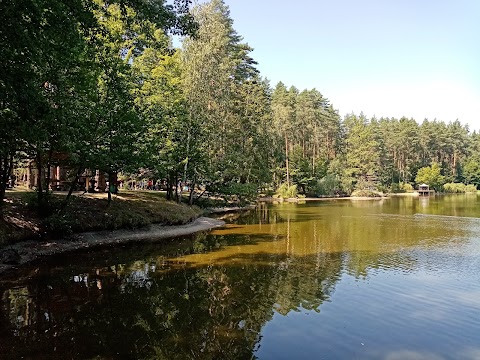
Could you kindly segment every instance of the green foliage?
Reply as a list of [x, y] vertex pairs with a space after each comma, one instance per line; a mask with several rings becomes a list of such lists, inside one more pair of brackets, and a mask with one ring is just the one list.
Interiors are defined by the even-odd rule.
[[414, 189], [412, 185], [408, 183], [405, 183], [401, 182], [399, 183], [395, 183], [391, 184], [390, 191], [394, 193], [399, 193], [412, 192]]
[[52, 214], [46, 218], [42, 221], [43, 231], [51, 236], [55, 238], [61, 238], [73, 234], [73, 228], [72, 224], [76, 221], [68, 215], [60, 214]]
[[235, 195], [242, 199], [247, 199], [251, 200], [255, 199], [258, 193], [258, 189], [256, 184], [248, 183], [244, 184], [238, 183], [232, 183], [216, 187], [216, 191], [221, 194], [228, 195]]
[[290, 174], [292, 182], [305, 191], [313, 185], [315, 178], [313, 175], [312, 167], [310, 159], [309, 159], [303, 155], [303, 150], [299, 145], [296, 145], [291, 153], [290, 170]]
[[379, 191], [377, 184], [374, 183], [370, 181], [363, 180], [359, 180], [355, 185], [355, 189], [351, 194], [352, 197], [380, 197], [384, 195]]
[[345, 123], [347, 132], [346, 141], [347, 148], [346, 151], [346, 168], [350, 176], [356, 179], [366, 181], [370, 178], [376, 176], [380, 168], [380, 162], [378, 148], [379, 145], [374, 135], [374, 127], [370, 126], [366, 117], [362, 114], [358, 117], [352, 114], [346, 116]]
[[135, 90], [135, 102], [139, 109], [146, 127], [140, 146], [143, 165], [150, 171], [152, 176], [168, 179], [172, 183], [176, 183], [175, 179], [190, 175], [189, 178], [194, 178], [191, 173], [184, 173], [187, 162], [196, 158], [198, 150], [192, 142], [185, 125], [188, 121], [186, 100], [182, 87], [182, 67], [180, 55], [178, 51], [170, 55], [165, 55], [163, 50], [153, 49], [146, 49], [142, 55], [137, 58], [133, 66], [133, 70], [139, 85]]
[[244, 206], [255, 200], [258, 195], [258, 188], [256, 184], [248, 183], [243, 184], [239, 183], [228, 183], [226, 184], [210, 184], [205, 188], [208, 192], [208, 197], [202, 197], [196, 200], [195, 204], [203, 208], [224, 207], [233, 207]]
[[443, 187], [444, 191], [448, 193], [464, 193], [465, 191], [465, 184], [461, 183], [447, 183], [443, 185]]
[[396, 183], [392, 183], [390, 187], [390, 191], [393, 193], [402, 193], [405, 191], [401, 189], [400, 184]]
[[442, 186], [445, 182], [445, 177], [441, 173], [441, 169], [439, 163], [433, 163], [431, 166], [425, 167], [418, 170], [415, 180], [416, 183], [419, 184], [425, 183], [435, 190], [440, 191]]
[[[5, 1], [0, 4], [0, 39], [2, 43], [0, 54], [2, 58], [0, 96], [0, 127], [8, 130], [0, 143], [0, 200], [4, 198], [6, 181], [11, 173], [12, 164], [19, 156], [35, 159], [39, 168], [48, 168], [56, 162], [52, 154], [69, 153], [68, 166], [98, 168], [110, 172], [115, 172], [137, 163], [137, 143], [142, 131], [138, 113], [134, 110], [131, 94], [131, 61], [149, 46], [162, 47], [153, 37], [159, 26], [162, 33], [169, 30], [175, 33], [191, 34], [196, 28], [188, 8], [189, 1], [183, 0], [175, 1], [175, 6], [159, 3], [154, 5], [144, 1], [133, 1], [34, 0], [30, 1]], [[49, 187], [49, 176], [38, 178], [37, 187], [39, 206], [43, 206], [43, 198]]]
[[477, 191], [477, 186], [472, 184], [469, 184], [465, 186], [465, 192], [468, 193], [476, 193]]
[[466, 184], [474, 184], [478, 186], [480, 185], [480, 159], [477, 153], [477, 156], [468, 158], [465, 163], [462, 170], [463, 170], [463, 176]]
[[330, 162], [327, 168], [327, 173], [333, 175], [339, 184], [339, 188], [337, 194], [345, 195], [349, 195], [354, 189], [354, 185], [356, 180], [351, 174], [346, 167], [346, 161], [345, 156], [339, 155], [334, 159]]
[[460, 193], [475, 192], [478, 190], [477, 189], [476, 185], [466, 185], [462, 183], [447, 183], [443, 185], [443, 188], [446, 193]]
[[[273, 132], [275, 136], [272, 152], [277, 163], [276, 169], [280, 170], [280, 179], [297, 184], [301, 192], [312, 193], [316, 192], [317, 181], [326, 175], [329, 162], [334, 160], [339, 151], [342, 130], [338, 114], [329, 103], [328, 99], [315, 89], [299, 91], [294, 87], [288, 88], [280, 81], [274, 89], [272, 96], [272, 106]], [[275, 170], [275, 176], [279, 173]]]
[[236, 206], [240, 204], [236, 203], [233, 203], [226, 198], [224, 197], [200, 197], [202, 198], [197, 199], [195, 203], [195, 205], [202, 209], [220, 208], [225, 207]]
[[[196, 184], [227, 184], [217, 192], [250, 200], [256, 195], [257, 187], [280, 187], [282, 193], [289, 193], [292, 185], [302, 194], [325, 195], [350, 194], [354, 190], [390, 189], [394, 192], [412, 190], [410, 182], [426, 183], [439, 191], [446, 182], [480, 185], [480, 136], [458, 122], [425, 121], [421, 124], [410, 118], [368, 118], [363, 114], [349, 114], [342, 120], [328, 99], [315, 89], [300, 90], [280, 82], [272, 89], [268, 81], [261, 76], [251, 55], [252, 49], [234, 29], [228, 6], [221, 0], [203, 1], [190, 11], [187, 0], [174, 1], [173, 6], [162, 2], [138, 1], [33, 0], [25, 2], [6, 1], [0, 4], [0, 38], [5, 46], [1, 46], [0, 127], [6, 130], [0, 141], [0, 205], [14, 164], [21, 159], [35, 160], [39, 168], [57, 166], [56, 154], [69, 154], [60, 165], [70, 168], [73, 175], [85, 168], [100, 169], [113, 176], [120, 171], [138, 174], [144, 171], [173, 185], [181, 180]], [[48, 196], [48, 176], [41, 176], [35, 205], [47, 216], [59, 209]], [[170, 33], [188, 35], [184, 40], [182, 49], [173, 49]], [[61, 227], [61, 218], [51, 222]]]
[[333, 175], [327, 175], [318, 181], [316, 186], [314, 190], [315, 195], [328, 196], [333, 196], [339, 193], [341, 184], [340, 183], [337, 178]]
[[263, 166], [267, 162], [268, 130], [265, 125], [268, 118], [268, 84], [258, 76], [258, 71], [255, 67], [256, 63], [249, 55], [252, 50], [234, 30], [228, 7], [222, 0], [213, 0], [199, 5], [193, 9], [193, 14], [199, 25], [196, 37], [184, 39], [182, 56], [184, 71], [183, 87], [188, 111], [184, 127], [187, 134], [187, 161], [184, 167], [184, 173], [188, 173], [199, 182], [210, 183], [261, 183], [269, 180], [270, 172]]
[[359, 190], [356, 190], [352, 192], [351, 197], [382, 197], [382, 195], [380, 192], [368, 189], [363, 189]]
[[24, 202], [27, 208], [31, 210], [35, 210], [38, 209], [39, 205], [38, 201], [38, 197], [35, 193], [31, 192], [29, 192], [24, 195]]
[[297, 189], [297, 185], [293, 185], [289, 186], [285, 183], [284, 183], [277, 189], [276, 194], [277, 196], [283, 198], [293, 198], [297, 197], [298, 193]]
[[377, 185], [377, 184], [371, 181], [360, 179], [355, 185], [355, 190], [363, 190], [376, 191], [378, 190]]
[[37, 193], [29, 192], [24, 195], [24, 201], [27, 208], [32, 211], [36, 212], [42, 218], [46, 218], [57, 212], [61, 207], [61, 202], [57, 197], [53, 196], [51, 192], [45, 193], [43, 197], [38, 197]]

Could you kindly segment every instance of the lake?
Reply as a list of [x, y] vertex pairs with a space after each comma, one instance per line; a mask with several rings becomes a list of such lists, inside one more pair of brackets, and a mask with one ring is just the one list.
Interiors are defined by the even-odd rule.
[[476, 195], [453, 195], [424, 198], [408, 197], [369, 201], [336, 200], [296, 204], [260, 205], [251, 212], [229, 216], [225, 227], [211, 232], [155, 244], [106, 248], [52, 258], [48, 263], [38, 264], [1, 277], [0, 286], [0, 359], [118, 359], [413, 359], [420, 360], [457, 359], [480, 359], [480, 203]]

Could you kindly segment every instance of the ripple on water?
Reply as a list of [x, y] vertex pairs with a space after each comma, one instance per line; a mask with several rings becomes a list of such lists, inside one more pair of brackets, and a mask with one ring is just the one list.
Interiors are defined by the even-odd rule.
[[459, 282], [424, 271], [406, 274], [379, 269], [364, 280], [345, 274], [337, 285], [330, 302], [321, 304], [318, 313], [302, 309], [298, 312], [291, 312], [284, 316], [278, 314], [263, 328], [261, 345], [257, 354], [259, 358], [321, 358], [321, 354], [328, 358], [350, 359], [395, 359], [416, 354], [420, 358], [459, 359], [459, 352], [476, 354], [475, 346], [480, 343], [480, 326], [479, 322], [480, 298], [478, 291], [472, 291], [474, 286], [467, 281]]
[[166, 358], [251, 358], [252, 354], [261, 359], [406, 359], [480, 359], [480, 219], [417, 214], [416, 201], [405, 211], [393, 200], [371, 206], [352, 207], [349, 202], [282, 207], [278, 213], [273, 206], [249, 218], [247, 224], [231, 227], [164, 245], [134, 246], [120, 250], [105, 249], [76, 257], [62, 257], [62, 264], [46, 264], [30, 270], [18, 286], [3, 284], [0, 313], [0, 355], [30, 358], [111, 358], [113, 348], [118, 358], [150, 358], [157, 354]]

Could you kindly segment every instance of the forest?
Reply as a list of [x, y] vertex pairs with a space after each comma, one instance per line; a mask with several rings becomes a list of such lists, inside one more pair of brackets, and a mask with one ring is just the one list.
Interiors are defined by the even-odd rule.
[[[192, 190], [201, 185], [213, 191], [235, 194], [252, 194], [281, 192], [292, 195], [321, 196], [348, 195], [361, 190], [388, 192], [408, 191], [424, 181], [437, 191], [473, 191], [480, 183], [480, 136], [458, 121], [399, 118], [368, 118], [362, 114], [349, 114], [342, 118], [332, 103], [317, 89], [300, 89], [280, 82], [273, 86], [259, 71], [250, 46], [235, 30], [228, 6], [221, 0], [213, 0], [193, 6], [189, 0], [176, 0], [171, 4], [161, 1], [131, 0], [8, 0], [0, 3], [0, 129], [0, 204], [2, 204], [10, 176], [28, 161], [34, 161], [37, 167], [49, 169], [59, 153], [68, 154], [61, 162], [70, 169], [71, 193], [85, 168], [100, 169], [113, 179], [119, 174], [126, 178], [166, 179], [170, 185], [188, 181]], [[50, 174], [46, 172], [36, 190], [40, 201], [48, 194]]]

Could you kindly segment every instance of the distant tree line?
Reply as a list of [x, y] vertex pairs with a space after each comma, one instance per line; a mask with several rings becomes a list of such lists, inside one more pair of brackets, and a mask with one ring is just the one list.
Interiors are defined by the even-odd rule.
[[[252, 49], [234, 29], [228, 8], [222, 0], [213, 0], [190, 8], [190, 0], [177, 0], [173, 5], [145, 0], [8, 0], [0, 3], [0, 128], [0, 205], [12, 170], [24, 160], [34, 160], [38, 169], [49, 169], [58, 153], [70, 154], [64, 164], [75, 170], [71, 174], [72, 190], [84, 168], [101, 169], [113, 179], [118, 172], [134, 175], [146, 172], [173, 185], [188, 180], [194, 190], [196, 183], [226, 192], [255, 193], [259, 190], [272, 191], [282, 187], [311, 195], [349, 194], [356, 189], [399, 191], [424, 179], [421, 174], [438, 173], [431, 186], [440, 190], [444, 183], [480, 184], [480, 149], [479, 135], [458, 122], [424, 121], [420, 124], [413, 119], [367, 118], [363, 115], [349, 114], [342, 119], [329, 101], [316, 89], [302, 91], [279, 82], [274, 88], [261, 76], [251, 55]], [[51, 174], [38, 171], [38, 198], [41, 203], [48, 192]], [[183, 35], [182, 47], [178, 49], [172, 45], [172, 35]]]

